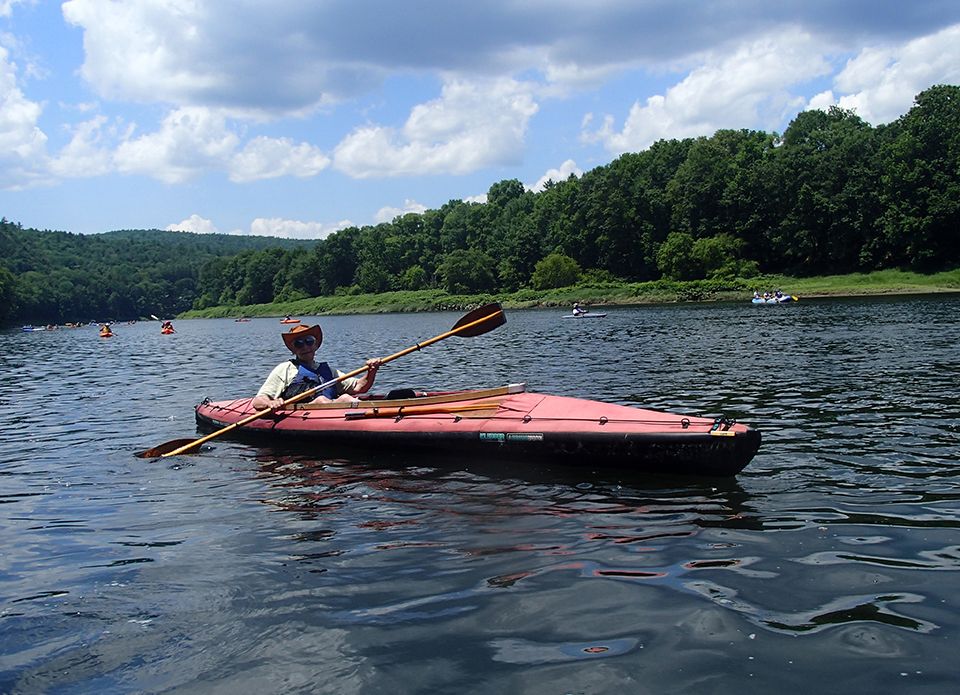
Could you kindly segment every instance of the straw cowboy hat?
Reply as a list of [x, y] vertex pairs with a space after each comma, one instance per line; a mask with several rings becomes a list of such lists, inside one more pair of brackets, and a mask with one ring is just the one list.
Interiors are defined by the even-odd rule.
[[308, 327], [300, 324], [290, 328], [287, 333], [282, 333], [282, 338], [288, 349], [292, 352], [294, 351], [294, 340], [311, 335], [315, 338], [317, 347], [321, 346], [323, 339], [322, 331], [319, 325], [314, 325]]

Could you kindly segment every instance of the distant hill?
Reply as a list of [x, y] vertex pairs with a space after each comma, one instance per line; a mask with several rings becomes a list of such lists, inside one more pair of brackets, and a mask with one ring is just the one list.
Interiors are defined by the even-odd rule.
[[297, 240], [269, 237], [190, 233], [159, 230], [122, 230], [89, 235], [24, 228], [3, 218], [0, 223], [0, 319], [39, 323], [137, 318], [157, 314], [172, 316], [189, 308], [195, 298], [200, 269], [211, 260], [271, 249], [297, 250], [311, 248], [317, 240]]
[[115, 262], [142, 264], [152, 259], [169, 256], [171, 252], [191, 256], [221, 257], [234, 255], [243, 251], [256, 251], [268, 248], [306, 248], [315, 244], [317, 240], [293, 240], [285, 238], [220, 234], [202, 234], [151, 229], [145, 230], [120, 230], [96, 234], [81, 234], [25, 228], [4, 219], [0, 223], [0, 264], [17, 274], [29, 271], [42, 271], [64, 266], [73, 267], [92, 266], [100, 268], [103, 255]]

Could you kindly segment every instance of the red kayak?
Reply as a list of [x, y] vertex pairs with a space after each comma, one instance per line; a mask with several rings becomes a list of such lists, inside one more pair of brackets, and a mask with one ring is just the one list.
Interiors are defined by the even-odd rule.
[[[355, 403], [300, 403], [256, 419], [234, 432], [271, 441], [312, 440], [326, 449], [340, 445], [396, 451], [433, 450], [501, 458], [626, 468], [638, 472], [658, 472], [728, 477], [739, 473], [756, 454], [761, 440], [759, 431], [729, 420], [687, 416], [595, 401], [526, 392], [523, 383], [491, 389], [444, 392], [416, 392], [407, 388], [382, 396], [363, 397]], [[196, 407], [197, 426], [206, 431], [221, 429], [255, 413], [248, 398], [202, 403]]]

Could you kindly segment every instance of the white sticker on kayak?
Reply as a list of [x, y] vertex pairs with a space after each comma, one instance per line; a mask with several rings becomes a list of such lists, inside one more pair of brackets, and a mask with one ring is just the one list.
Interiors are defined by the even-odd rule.
[[507, 441], [537, 442], [543, 441], [544, 435], [541, 433], [507, 433]]

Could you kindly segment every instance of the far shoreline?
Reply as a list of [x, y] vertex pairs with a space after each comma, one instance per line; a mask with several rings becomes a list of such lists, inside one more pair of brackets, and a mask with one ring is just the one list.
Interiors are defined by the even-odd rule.
[[765, 276], [743, 279], [677, 281], [661, 280], [643, 283], [591, 283], [546, 290], [522, 290], [511, 293], [450, 294], [440, 290], [399, 291], [374, 294], [349, 293], [246, 306], [217, 306], [183, 312], [176, 318], [242, 318], [454, 311], [468, 310], [492, 302], [499, 302], [506, 309], [571, 307], [575, 301], [589, 307], [619, 307], [664, 304], [749, 301], [755, 290], [762, 292], [779, 289], [800, 299], [811, 299], [960, 293], [960, 268], [935, 274], [922, 274], [896, 270], [875, 271], [871, 273], [807, 278], [792, 278], [784, 276]]

